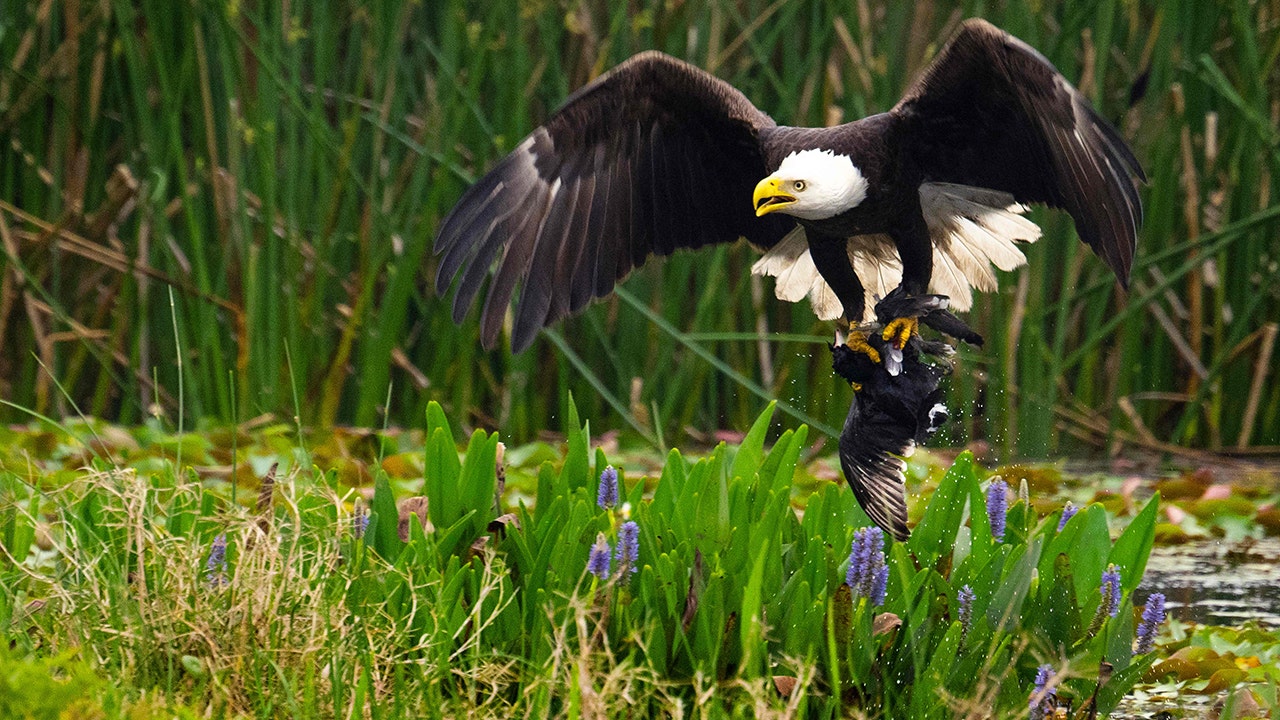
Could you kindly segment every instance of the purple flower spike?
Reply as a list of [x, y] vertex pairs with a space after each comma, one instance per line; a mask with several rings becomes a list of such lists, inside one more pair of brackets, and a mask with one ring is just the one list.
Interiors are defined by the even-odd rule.
[[1062, 531], [1070, 520], [1077, 514], [1078, 509], [1072, 502], [1067, 501], [1064, 506], [1062, 512], [1057, 528], [1058, 533]]
[[601, 473], [599, 480], [597, 498], [597, 504], [600, 508], [607, 509], [614, 507], [618, 501], [618, 475], [616, 470], [612, 465], [608, 465]]
[[1054, 673], [1054, 668], [1046, 663], [1038, 668], [1031, 697], [1029, 703], [1030, 716], [1031, 720], [1042, 720], [1048, 717], [1052, 711], [1056, 694], [1056, 689], [1050, 689], [1045, 693], [1045, 688]]
[[591, 550], [587, 566], [587, 571], [603, 581], [608, 579], [610, 572], [611, 549], [603, 532], [598, 533], [597, 539]]
[[[873, 580], [869, 600], [871, 605], [877, 607], [884, 604], [887, 588], [887, 583], [889, 575], [889, 567], [885, 564], [881, 564], [876, 571]], [[884, 562], [882, 554], [880, 563]]]
[[1001, 479], [997, 477], [990, 482], [987, 493], [987, 511], [992, 535], [997, 542], [1002, 542], [1005, 534], [1006, 528], [1008, 505], [1007, 495], [1009, 486]]
[[218, 586], [226, 583], [225, 571], [227, 567], [226, 557], [227, 542], [225, 532], [215, 537], [211, 545], [209, 557], [206, 565], [207, 581], [211, 586]]
[[866, 527], [856, 531], [853, 539], [846, 578], [846, 582], [853, 591], [855, 597], [866, 597], [873, 607], [883, 604], [888, 578], [888, 570], [883, 550], [884, 542], [883, 532], [877, 527]]
[[1144, 609], [1137, 632], [1137, 642], [1134, 655], [1149, 653], [1153, 650], [1155, 639], [1159, 626], [1164, 622], [1166, 615], [1165, 603], [1167, 599], [1163, 593], [1156, 592], [1151, 594]]
[[1100, 585], [1100, 602], [1086, 633], [1088, 637], [1094, 637], [1102, 628], [1107, 618], [1116, 616], [1119, 611], [1122, 594], [1121, 578], [1118, 568], [1112, 563], [1102, 574]]
[[618, 532], [618, 545], [616, 551], [616, 557], [620, 568], [625, 568], [632, 573], [638, 572], [638, 557], [639, 553], [638, 526], [635, 521], [628, 521], [621, 526]]
[[352, 530], [354, 538], [358, 540], [362, 538], [366, 533], [369, 522], [369, 514], [361, 508], [357, 507], [352, 519]]
[[870, 548], [866, 541], [866, 528], [855, 531], [852, 542], [848, 568], [846, 574], [846, 583], [856, 594], [866, 577], [870, 560]]
[[1102, 605], [1105, 609], [1106, 614], [1112, 617], [1118, 615], [1122, 593], [1120, 572], [1113, 563], [1103, 573], [1100, 588], [1102, 599]]
[[973, 604], [976, 598], [976, 596], [970, 585], [965, 584], [959, 591], [957, 595], [957, 618], [961, 624], [961, 628], [962, 638], [968, 635], [972, 625]]

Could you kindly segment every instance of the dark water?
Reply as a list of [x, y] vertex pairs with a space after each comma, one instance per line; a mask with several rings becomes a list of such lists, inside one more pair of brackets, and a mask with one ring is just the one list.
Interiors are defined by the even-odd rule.
[[1280, 628], [1280, 537], [1231, 543], [1211, 541], [1154, 549], [1141, 587], [1134, 604], [1142, 604], [1150, 592], [1160, 591], [1166, 594], [1171, 615], [1181, 620], [1207, 624], [1237, 626], [1248, 620], [1257, 621], [1270, 628]]
[[[1154, 549], [1141, 586], [1134, 599], [1134, 605], [1142, 605], [1151, 592], [1165, 592], [1171, 613], [1177, 619], [1206, 624], [1237, 626], [1248, 620], [1255, 620], [1271, 628], [1280, 628], [1280, 537], [1234, 541], [1205, 540]], [[1275, 489], [1280, 477], [1280, 458], [1257, 458], [1246, 461], [1223, 458], [1219, 464], [1197, 463], [1214, 484], [1256, 488], [1270, 486]], [[1117, 467], [1115, 463], [1068, 461], [1065, 475], [1076, 478], [1120, 476], [1143, 480], [1149, 488], [1168, 477], [1133, 461], [1131, 467]]]
[[[1268, 628], [1280, 628], [1280, 538], [1266, 538], [1258, 541], [1248, 540], [1234, 543], [1211, 541], [1154, 549], [1142, 585], [1135, 596], [1135, 604], [1144, 604], [1148, 594], [1157, 591], [1166, 592], [1170, 614], [1181, 620], [1205, 624], [1238, 626], [1247, 621], [1255, 621]], [[1214, 717], [1213, 705], [1223, 700], [1221, 695], [1179, 694], [1167, 687], [1131, 693], [1112, 716], [1117, 720], [1143, 720], [1160, 717], [1166, 712], [1177, 718], [1200, 720]]]

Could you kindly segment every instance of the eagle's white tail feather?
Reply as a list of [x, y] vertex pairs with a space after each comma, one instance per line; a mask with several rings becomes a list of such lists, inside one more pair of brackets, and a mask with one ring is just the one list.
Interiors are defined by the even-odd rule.
[[814, 283], [820, 280], [816, 266], [813, 262], [807, 247], [791, 267], [778, 277], [777, 293], [780, 299], [789, 302], [798, 302], [805, 298], [814, 287]]
[[[954, 245], [961, 245], [968, 251], [974, 254], [976, 262], [981, 266], [981, 274], [982, 284], [975, 284], [973, 288], [986, 292], [994, 291], [998, 283], [993, 267], [999, 267], [989, 251], [1001, 247], [1000, 238], [984, 226], [965, 217], [953, 218], [956, 226], [956, 235], [964, 241]], [[998, 257], [1002, 254], [997, 250], [994, 254]]]
[[[863, 283], [865, 292], [865, 320], [873, 319], [872, 309], [878, 300], [886, 295], [901, 283], [901, 264], [891, 238], [883, 234], [856, 236], [848, 240], [848, 254], [855, 272]], [[853, 318], [854, 322], [860, 322], [864, 319]]]
[[802, 227], [798, 227], [760, 258], [752, 267], [752, 274], [775, 277], [775, 294], [778, 299], [788, 302], [798, 302], [807, 296], [816, 315], [822, 320], [833, 320], [839, 317], [843, 311], [841, 304], [818, 272], [810, 253], [806, 236]]
[[934, 250], [935, 262], [938, 257], [949, 257], [964, 278], [966, 285], [982, 291], [995, 290], [996, 278], [982, 245], [990, 236], [974, 223], [962, 217], [948, 217], [948, 231], [934, 238]]
[[[790, 302], [798, 302], [808, 295], [815, 281], [819, 279], [818, 272], [810, 254], [807, 241], [802, 228], [798, 226], [796, 231], [789, 233], [775, 249], [779, 251], [773, 260], [768, 253], [758, 261], [752, 271], [758, 274], [769, 274], [777, 277], [775, 291], [778, 299]], [[761, 272], [761, 267], [767, 265], [771, 266]]]
[[1015, 202], [1011, 195], [998, 191], [944, 183], [925, 183], [920, 190], [922, 209], [936, 244], [954, 239], [962, 242], [970, 252], [1003, 270], [1011, 270], [1025, 263], [1025, 259], [1015, 242], [1035, 242], [1041, 235], [1039, 227], [1022, 215], [1028, 208]]
[[933, 269], [929, 292], [945, 295], [950, 298], [950, 307], [957, 311], [968, 311], [972, 306], [972, 295], [971, 286], [973, 282], [954, 254], [955, 247], [949, 247], [945, 250], [934, 244]]
[[[1002, 271], [1010, 271], [1026, 263], [1026, 258], [1018, 247], [1006, 241], [1001, 242], [1000, 239], [1011, 239], [1017, 242], [1034, 242], [1039, 239], [1041, 232], [1039, 226], [1022, 216], [1008, 212], [988, 212], [978, 217], [978, 226], [997, 238], [998, 242], [984, 244], [983, 249], [994, 265]], [[1025, 207], [1017, 206], [1021, 211], [1025, 212]]]
[[808, 246], [803, 227], [798, 226], [764, 254], [753, 264], [752, 273], [756, 275], [777, 277], [795, 262], [802, 253], [807, 253]]
[[[972, 289], [988, 292], [997, 290], [997, 279], [991, 266], [1007, 272], [1025, 264], [1026, 259], [1016, 243], [1038, 241], [1041, 229], [1022, 215], [1028, 208], [1015, 202], [1010, 194], [989, 189], [942, 183], [925, 183], [920, 187], [921, 207], [934, 244], [934, 265], [930, 292], [950, 296], [952, 310], [962, 312], [972, 308]], [[820, 320], [838, 318], [844, 310], [813, 264], [803, 228], [797, 227], [753, 265], [753, 274], [776, 277], [775, 296], [792, 303], [807, 295]], [[866, 290], [866, 318], [850, 318], [856, 322], [870, 320], [875, 302], [901, 284], [901, 263], [890, 236], [879, 234], [850, 237], [847, 244], [850, 260]]]
[[811, 306], [819, 319], [826, 321], [834, 320], [840, 317], [843, 312], [842, 305], [829, 285], [819, 277], [809, 295]]

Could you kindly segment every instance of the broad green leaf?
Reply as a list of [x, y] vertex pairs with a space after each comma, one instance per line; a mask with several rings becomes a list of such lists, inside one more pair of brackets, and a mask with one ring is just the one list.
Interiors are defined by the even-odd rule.
[[1154, 530], [1157, 518], [1159, 502], [1158, 491], [1131, 521], [1112, 547], [1108, 562], [1117, 565], [1122, 571], [1122, 586], [1128, 592], [1132, 592], [1141, 582], [1154, 541]]
[[785, 493], [789, 496], [793, 482], [800, 454], [807, 439], [808, 427], [802, 424], [795, 431], [790, 438], [775, 470], [772, 488], [775, 493]]
[[714, 451], [706, 464], [701, 463], [691, 476], [691, 482], [686, 485], [686, 490], [696, 490], [696, 495], [681, 496], [680, 503], [692, 509], [692, 525], [704, 553], [719, 552], [728, 548], [731, 528], [729, 524], [727, 479], [724, 473], [719, 471], [726, 448], [722, 442]]
[[449, 422], [440, 404], [436, 401], [432, 400], [427, 404], [426, 415], [427, 424], [426, 431], [426, 437], [431, 437], [437, 430], [441, 430], [449, 446], [456, 448], [456, 444], [452, 434]]
[[713, 676], [718, 666], [723, 649], [727, 617], [724, 593], [726, 581], [723, 571], [709, 569], [705, 586], [691, 630], [693, 635], [690, 642], [691, 654], [689, 661], [692, 667]]
[[987, 620], [993, 628], [998, 628], [1006, 632], [1011, 632], [1020, 626], [1022, 606], [1030, 586], [1040, 555], [1041, 538], [1035, 538], [1030, 545], [1016, 548], [1009, 562], [1012, 566], [1002, 580], [986, 611]]
[[762, 598], [767, 551], [770, 546], [766, 544], [765, 551], [758, 554], [747, 578], [739, 617], [741, 624], [741, 645], [743, 649], [743, 658], [740, 670], [747, 678], [757, 677], [764, 668], [764, 619], [760, 616], [763, 603]]
[[667, 455], [660, 479], [654, 493], [650, 508], [654, 514], [673, 518], [676, 510], [676, 499], [682, 491], [686, 480], [686, 469], [684, 461], [677, 450], [673, 449]]
[[370, 521], [364, 536], [364, 541], [389, 563], [394, 563], [400, 553], [402, 545], [397, 533], [398, 513], [393, 493], [386, 473], [379, 469], [375, 473], [375, 487], [371, 507]]
[[[1081, 603], [1082, 613], [1087, 617], [1096, 606], [1097, 593], [1102, 573], [1106, 566], [1111, 544], [1105, 509], [1095, 503], [1080, 511], [1068, 524], [1063, 535], [1070, 531], [1074, 533], [1066, 550], [1072, 566], [1077, 596]], [[1059, 548], [1057, 537], [1052, 544]]]
[[554, 502], [559, 499], [564, 499], [568, 492], [562, 492], [559, 475], [555, 471], [551, 462], [547, 461], [539, 465], [537, 478], [536, 501], [534, 511], [535, 523], [541, 523], [546, 517]]
[[966, 451], [959, 454], [955, 462], [945, 475], [930, 499], [923, 517], [907, 542], [909, 547], [923, 565], [933, 566], [944, 553], [948, 553], [953, 546], [963, 516], [969, 493], [969, 485], [977, 482], [972, 452]]
[[776, 401], [771, 401], [759, 415], [743, 439], [736, 452], [730, 470], [730, 477], [738, 477], [751, 479], [759, 469], [764, 457], [763, 449], [764, 443], [776, 406]]
[[1055, 559], [1052, 581], [1042, 609], [1040, 624], [1047, 638], [1059, 652], [1075, 643], [1083, 629], [1069, 557], [1064, 553], [1059, 553]]
[[961, 626], [959, 622], [951, 622], [942, 639], [932, 651], [925, 672], [921, 674], [912, 690], [913, 717], [926, 718], [938, 710], [938, 699], [943, 693], [945, 683], [955, 662], [961, 639]]
[[1132, 597], [1126, 596], [1120, 606], [1117, 615], [1108, 619], [1106, 625], [1106, 646], [1105, 659], [1113, 665], [1115, 671], [1121, 671], [1128, 667], [1133, 657], [1133, 644], [1135, 637], [1134, 615]]
[[427, 497], [434, 524], [438, 526], [448, 526], [455, 522], [462, 511], [461, 501], [457, 492], [458, 480], [462, 465], [452, 436], [447, 427], [434, 427], [428, 437], [426, 446], [424, 476], [424, 491]]
[[974, 564], [979, 567], [984, 566], [991, 556], [995, 543], [986, 509], [986, 495], [978, 481], [975, 473], [971, 478], [966, 478], [965, 485], [965, 490], [969, 498], [970, 516], [968, 525], [970, 536], [969, 556]]
[[591, 486], [594, 480], [590, 475], [589, 423], [581, 423], [572, 395], [569, 394], [566, 431], [567, 435], [567, 453], [561, 475], [563, 479], [562, 483], [571, 492], [581, 489], [591, 495]]
[[497, 433], [488, 434], [483, 430], [477, 429], [472, 435], [459, 477], [459, 485], [457, 492], [461, 501], [461, 512], [473, 512], [472, 521], [474, 535], [481, 534], [489, 520], [495, 516], [496, 463]]

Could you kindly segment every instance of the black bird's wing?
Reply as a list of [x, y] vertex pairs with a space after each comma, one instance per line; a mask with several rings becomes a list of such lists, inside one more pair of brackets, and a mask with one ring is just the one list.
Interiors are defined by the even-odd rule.
[[955, 183], [1006, 191], [1022, 203], [1043, 203], [1066, 210], [1073, 217], [1080, 237], [1111, 267], [1122, 284], [1127, 284], [1143, 213], [1134, 178], [1146, 181], [1141, 167], [1121, 136], [1055, 68], [1047, 59], [1024, 42], [982, 20], [968, 19], [892, 110], [902, 123], [904, 144], [924, 173], [923, 180]]
[[793, 220], [775, 217], [757, 218], [751, 201], [754, 184], [767, 174], [758, 132], [775, 124], [732, 86], [691, 65], [654, 51], [637, 55], [573, 94], [559, 110], [466, 192], [441, 225], [434, 248], [440, 260], [435, 281], [440, 294], [460, 276], [453, 304], [453, 320], [460, 322], [492, 272], [482, 318], [482, 342], [493, 348], [508, 307], [517, 294], [512, 345], [517, 352], [531, 344], [538, 331], [612, 292], [615, 284], [651, 256], [744, 238], [761, 247], [772, 246], [795, 225]]
[[852, 404], [839, 440], [839, 453], [842, 470], [860, 505], [877, 525], [898, 540], [905, 540], [909, 535], [905, 494], [905, 478], [906, 462], [901, 458], [914, 450], [916, 427], [913, 417], [906, 423], [862, 391], [855, 392]]

